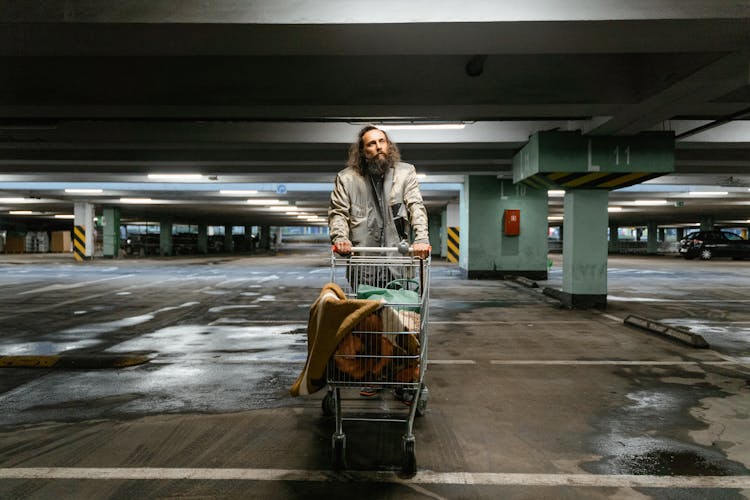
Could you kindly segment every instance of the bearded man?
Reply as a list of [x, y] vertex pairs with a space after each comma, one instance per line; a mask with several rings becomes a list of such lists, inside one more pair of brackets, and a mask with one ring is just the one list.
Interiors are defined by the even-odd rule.
[[427, 258], [431, 249], [428, 236], [428, 220], [413, 165], [401, 162], [400, 151], [383, 130], [371, 125], [360, 130], [357, 141], [351, 145], [346, 168], [338, 173], [330, 200], [328, 215], [330, 237], [336, 252], [342, 255], [351, 253], [352, 246], [379, 247], [394, 247], [404, 240], [408, 241], [413, 227], [414, 237], [412, 248], [415, 257]]

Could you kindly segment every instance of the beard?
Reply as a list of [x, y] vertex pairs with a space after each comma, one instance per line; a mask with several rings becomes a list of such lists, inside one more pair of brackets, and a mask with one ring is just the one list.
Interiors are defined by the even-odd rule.
[[373, 175], [382, 176], [386, 171], [386, 170], [394, 165], [394, 160], [391, 154], [387, 154], [383, 156], [379, 155], [374, 158], [365, 160], [366, 171], [369, 175]]

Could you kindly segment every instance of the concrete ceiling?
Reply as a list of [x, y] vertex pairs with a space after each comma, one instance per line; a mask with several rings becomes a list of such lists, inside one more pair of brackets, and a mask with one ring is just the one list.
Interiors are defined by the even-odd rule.
[[[0, 221], [9, 221], [8, 210], [71, 213], [73, 199], [120, 205], [125, 219], [156, 219], [169, 213], [182, 222], [289, 225], [298, 218], [247, 204], [247, 198], [275, 197], [310, 213], [324, 214], [331, 180], [345, 161], [347, 147], [363, 123], [464, 123], [462, 130], [392, 130], [405, 158], [426, 175], [422, 187], [431, 211], [459, 198], [457, 189], [465, 174], [510, 178], [512, 158], [531, 133], [544, 129], [579, 130], [589, 134], [629, 135], [646, 130], [674, 130], [678, 137], [675, 174], [610, 194], [610, 204], [624, 207], [609, 216], [620, 224], [644, 224], [647, 219], [670, 225], [694, 223], [706, 216], [728, 224], [749, 224], [750, 205], [750, 1], [599, 1], [579, 8], [563, 0], [529, 0], [521, 4], [489, 1], [464, 2], [382, 1], [370, 8], [352, 1], [182, 1], [120, 1], [51, 0], [7, 3], [0, 11]], [[201, 173], [203, 179], [186, 184], [154, 182], [147, 173]], [[96, 186], [106, 188], [100, 195], [65, 194], [64, 188]], [[717, 188], [730, 193], [717, 198], [692, 197], [686, 191]], [[635, 207], [631, 202], [645, 198], [668, 200], [662, 207]], [[243, 196], [219, 193], [227, 189], [256, 189], [258, 194]], [[152, 198], [151, 204], [120, 204], [125, 197]], [[551, 198], [550, 213], [561, 211], [561, 201]], [[9, 197], [29, 197], [23, 202], [1, 201]]]

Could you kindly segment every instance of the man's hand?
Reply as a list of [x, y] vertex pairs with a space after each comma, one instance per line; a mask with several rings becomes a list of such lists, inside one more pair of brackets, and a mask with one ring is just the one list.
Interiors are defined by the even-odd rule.
[[335, 252], [342, 256], [351, 254], [352, 250], [352, 245], [350, 240], [344, 239], [345, 240], [340, 240], [333, 244], [333, 248]]
[[414, 256], [424, 259], [424, 258], [428, 257], [431, 251], [431, 245], [427, 243], [414, 243], [412, 246], [412, 251]]

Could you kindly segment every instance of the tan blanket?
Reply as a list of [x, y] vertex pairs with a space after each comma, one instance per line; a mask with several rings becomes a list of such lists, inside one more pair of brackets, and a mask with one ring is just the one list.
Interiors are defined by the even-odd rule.
[[311, 394], [326, 386], [326, 365], [341, 340], [354, 329], [357, 324], [365, 317], [381, 307], [381, 302], [374, 300], [348, 299], [340, 287], [334, 283], [328, 283], [322, 289], [317, 299], [311, 307], [308, 324], [308, 354], [305, 366], [302, 372], [290, 389], [290, 394], [294, 396]]

